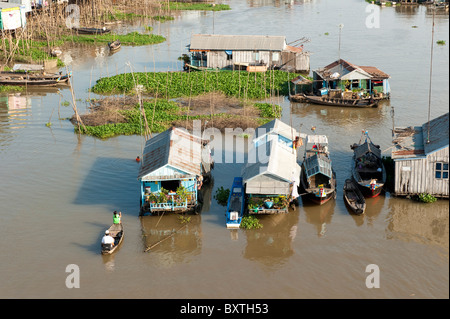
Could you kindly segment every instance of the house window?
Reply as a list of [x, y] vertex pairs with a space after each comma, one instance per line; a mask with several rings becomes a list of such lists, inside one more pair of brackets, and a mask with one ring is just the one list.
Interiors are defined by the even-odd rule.
[[253, 53], [253, 57], [255, 62], [259, 61], [259, 52], [258, 51], [254, 51]]
[[273, 52], [272, 55], [272, 60], [274, 61], [278, 61], [280, 59], [279, 54], [279, 52]]
[[231, 50], [226, 50], [225, 52], [227, 56], [227, 60], [229, 61], [233, 60], [233, 55]]
[[448, 179], [448, 175], [449, 171], [448, 163], [438, 162], [436, 163], [435, 164], [435, 178], [438, 179]]

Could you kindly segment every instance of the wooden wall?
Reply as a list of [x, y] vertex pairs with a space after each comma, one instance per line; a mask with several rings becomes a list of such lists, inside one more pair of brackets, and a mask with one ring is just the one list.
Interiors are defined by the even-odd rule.
[[449, 197], [449, 179], [435, 179], [435, 162], [442, 162], [449, 163], [449, 148], [447, 147], [443, 149], [430, 154], [425, 158], [421, 159], [399, 160], [395, 160], [395, 186], [394, 190], [396, 195], [416, 195], [422, 193], [427, 193], [439, 197]]

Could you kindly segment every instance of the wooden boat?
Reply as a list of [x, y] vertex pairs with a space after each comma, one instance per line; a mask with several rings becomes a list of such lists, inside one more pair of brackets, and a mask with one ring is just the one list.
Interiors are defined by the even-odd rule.
[[308, 135], [305, 150], [305, 154], [301, 172], [301, 188], [302, 196], [317, 204], [321, 205], [336, 197], [336, 175], [332, 167], [332, 162], [329, 156], [328, 147], [328, 138], [324, 135]]
[[121, 243], [122, 243], [124, 235], [123, 227], [122, 223], [118, 224], [114, 224], [108, 229], [110, 234], [114, 239], [114, 245], [112, 248], [111, 245], [106, 245], [102, 244], [101, 247], [101, 253], [104, 254], [110, 254], [114, 253]]
[[[318, 96], [302, 94], [303, 98], [303, 102], [308, 103], [324, 105], [332, 106], [347, 107], [361, 107], [368, 108], [377, 106], [379, 101], [376, 99], [371, 98], [351, 99], [336, 98], [332, 98], [325, 96]], [[299, 100], [298, 96], [296, 100]]]
[[[368, 135], [367, 131], [364, 131], [359, 143], [356, 143], [350, 146], [354, 153], [352, 160], [352, 176], [365, 197], [375, 197], [380, 194], [386, 181], [386, 171], [382, 160], [380, 146], [373, 143]], [[365, 135], [365, 142], [361, 143], [362, 139]]]
[[235, 177], [232, 186], [228, 200], [226, 214], [226, 224], [227, 228], [231, 229], [235, 229], [240, 227], [240, 225], [244, 211], [244, 207], [245, 203], [243, 181], [242, 177]]
[[114, 40], [116, 41], [110, 42], [109, 41], [108, 46], [110, 50], [111, 53], [112, 51], [112, 53], [117, 51], [121, 48], [121, 44], [119, 40]]
[[65, 75], [59, 74], [34, 74], [18, 72], [0, 72], [0, 85], [12, 85], [35, 86], [53, 86], [67, 83], [70, 77], [71, 77], [71, 73]]
[[364, 213], [365, 212], [366, 204], [365, 198], [357, 186], [352, 179], [346, 179], [344, 186], [343, 195], [346, 203], [354, 213], [359, 215]]
[[101, 28], [77, 28], [73, 27], [72, 30], [73, 30], [79, 34], [95, 34], [93, 35], [102, 34], [106, 34], [110, 32], [111, 30], [105, 27]]

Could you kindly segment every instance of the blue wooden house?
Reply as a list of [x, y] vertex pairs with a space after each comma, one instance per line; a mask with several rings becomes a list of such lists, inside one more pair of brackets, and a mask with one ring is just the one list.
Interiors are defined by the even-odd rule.
[[140, 170], [138, 176], [140, 183], [140, 214], [153, 213], [168, 211], [179, 212], [197, 210], [203, 201], [199, 192], [204, 178], [209, 178], [212, 164], [208, 142], [184, 130], [173, 127], [148, 140], [144, 149]]

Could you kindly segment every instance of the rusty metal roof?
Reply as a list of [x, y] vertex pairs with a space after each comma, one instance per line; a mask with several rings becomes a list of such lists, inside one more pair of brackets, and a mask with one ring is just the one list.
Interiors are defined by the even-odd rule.
[[401, 128], [395, 128], [393, 141], [394, 145], [391, 155], [393, 159], [408, 158], [422, 157], [445, 147], [448, 147], [449, 143], [449, 112], [430, 121], [430, 138], [428, 142], [428, 121], [421, 126]]
[[257, 50], [278, 51], [283, 51], [286, 47], [286, 43], [285, 36], [250, 35], [223, 35], [201, 34], [195, 34], [191, 36], [190, 50]]
[[379, 80], [386, 79], [390, 78], [390, 76], [377, 68], [372, 66], [358, 66], [348, 62], [342, 59], [335, 61], [328, 65], [322, 68], [315, 71], [318, 74], [324, 79], [330, 79], [333, 74], [337, 72], [339, 73], [339, 79], [350, 73], [356, 71], [362, 75], [368, 76], [373, 80]]
[[144, 149], [142, 162], [138, 176], [138, 180], [155, 171], [168, 165], [172, 168], [184, 172], [180, 175], [193, 176], [201, 175], [202, 151], [202, 138], [192, 135], [188, 132], [178, 128], [173, 127], [148, 140]]

